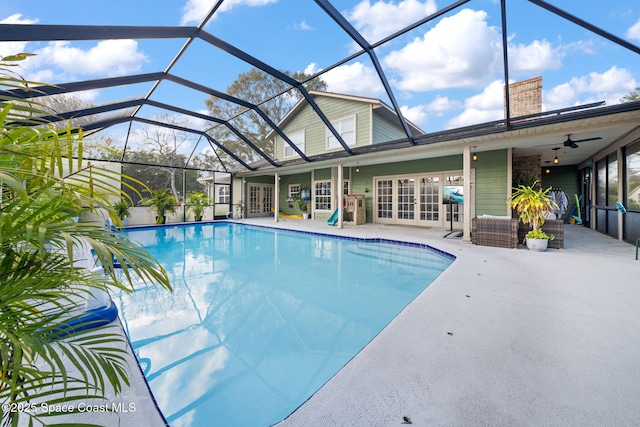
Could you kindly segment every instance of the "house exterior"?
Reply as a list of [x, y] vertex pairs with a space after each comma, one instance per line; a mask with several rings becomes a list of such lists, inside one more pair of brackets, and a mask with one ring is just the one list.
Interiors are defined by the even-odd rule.
[[[245, 176], [245, 188], [240, 188], [245, 197], [247, 217], [272, 215], [277, 204], [280, 212], [286, 215], [299, 214], [300, 210], [293, 201], [299, 197], [301, 189], [310, 188], [311, 197], [309, 202], [311, 218], [317, 221], [326, 221], [334, 211], [344, 206], [343, 196], [350, 194], [364, 194], [366, 209], [366, 221], [378, 223], [463, 228], [463, 203], [445, 204], [444, 193], [452, 189], [457, 190], [458, 202], [463, 191], [462, 155], [455, 155], [428, 159], [411, 159], [395, 162], [386, 162], [384, 156], [374, 161], [371, 157], [361, 164], [355, 159], [342, 166], [307, 166], [302, 170], [294, 166], [278, 175], [278, 186], [274, 180], [274, 174]], [[315, 101], [325, 113], [348, 147], [357, 150], [408, 138], [395, 112], [380, 100], [334, 93], [312, 92]], [[343, 151], [345, 149], [306, 101], [301, 100], [278, 125], [303, 154], [310, 157], [320, 157]], [[269, 135], [274, 145], [275, 160], [285, 162], [301, 158], [299, 154], [279, 135], [273, 132]], [[416, 126], [409, 123], [410, 134], [417, 136], [425, 134]], [[505, 214], [505, 205], [504, 200], [498, 209], [490, 208], [489, 212]], [[502, 152], [501, 162], [506, 166], [506, 152]], [[501, 191], [506, 200], [506, 185]], [[500, 153], [495, 153], [496, 159], [500, 159]]]
[[[335, 133], [313, 109], [307, 100], [300, 101], [278, 125], [281, 133], [272, 132], [268, 137], [273, 141], [275, 165], [264, 162], [252, 164], [253, 170], [235, 170], [231, 193], [233, 203], [243, 202], [246, 217], [271, 216], [278, 222], [277, 211], [285, 216], [301, 214], [295, 201], [303, 189], [310, 189], [309, 210], [313, 221], [326, 221], [345, 205], [345, 196], [352, 193], [364, 196], [366, 222], [431, 227], [463, 231], [463, 239], [470, 240], [471, 219], [478, 215], [512, 216], [506, 201], [513, 187], [522, 182], [540, 181], [544, 187], [552, 186], [560, 188], [570, 197], [569, 213], [575, 204], [574, 195], [582, 195], [580, 205], [585, 225], [620, 239], [630, 240], [639, 232], [631, 215], [622, 216], [615, 209], [614, 200], [626, 200], [624, 187], [615, 184], [627, 181], [626, 171], [633, 169], [640, 137], [640, 129], [637, 125], [640, 114], [634, 105], [616, 105], [595, 110], [579, 107], [558, 112], [540, 112], [541, 80], [533, 79], [516, 84], [512, 103], [524, 98], [528, 107], [511, 108], [511, 125], [499, 121], [427, 135], [409, 122], [409, 135], [394, 111], [380, 100], [334, 93], [312, 92], [313, 100], [324, 112]], [[578, 150], [567, 146], [568, 134], [577, 139], [608, 141], [585, 156], [590, 146], [586, 141]], [[336, 227], [351, 225], [338, 214]], [[554, 155], [560, 157], [560, 164], [553, 162]], [[627, 163], [631, 168], [615, 167]]]

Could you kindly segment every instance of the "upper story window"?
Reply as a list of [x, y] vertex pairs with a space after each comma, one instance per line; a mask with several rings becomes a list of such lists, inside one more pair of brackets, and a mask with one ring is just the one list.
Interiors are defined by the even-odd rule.
[[[355, 116], [354, 116], [337, 121], [330, 122], [348, 146], [354, 146], [356, 141], [355, 136]], [[328, 128], [326, 130], [326, 150], [341, 148], [341, 144]]]
[[[305, 152], [305, 132], [301, 131], [293, 134], [287, 135], [290, 140], [297, 146], [299, 150], [303, 153]], [[286, 142], [284, 142], [284, 158], [298, 156], [295, 150]]]

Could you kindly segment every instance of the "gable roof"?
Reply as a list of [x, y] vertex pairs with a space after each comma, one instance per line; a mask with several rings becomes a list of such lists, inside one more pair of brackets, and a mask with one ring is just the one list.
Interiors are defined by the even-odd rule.
[[[402, 125], [400, 120], [394, 110], [380, 99], [331, 92], [317, 91], [312, 91], [308, 92], [312, 98], [325, 97], [347, 100], [369, 104], [372, 106], [373, 112], [386, 120], [397, 125], [402, 130]], [[297, 103], [284, 117], [277, 125], [280, 129], [285, 127], [301, 110], [304, 106], [309, 104], [305, 98], [301, 98]], [[404, 120], [409, 127], [413, 136], [418, 136], [426, 134], [419, 127], [404, 118]], [[276, 132], [273, 130], [267, 134], [267, 140], [273, 137]]]

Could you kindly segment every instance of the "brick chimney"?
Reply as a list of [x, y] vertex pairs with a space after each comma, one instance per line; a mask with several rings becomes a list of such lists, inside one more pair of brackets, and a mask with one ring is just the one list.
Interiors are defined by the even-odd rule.
[[[521, 116], [538, 113], [542, 112], [542, 78], [541, 76], [519, 82], [516, 82], [509, 85], [510, 103], [511, 118], [515, 118]], [[506, 102], [505, 104], [505, 117], [506, 115]]]

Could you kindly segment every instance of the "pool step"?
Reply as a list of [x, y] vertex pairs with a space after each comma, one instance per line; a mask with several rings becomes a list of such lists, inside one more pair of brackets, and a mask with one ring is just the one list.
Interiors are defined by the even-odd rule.
[[425, 249], [425, 257], [415, 257], [413, 251], [403, 251], [402, 248], [390, 248], [375, 246], [376, 247], [366, 244], [359, 244], [347, 249], [348, 252], [360, 256], [375, 259], [382, 263], [399, 264], [414, 267], [424, 268], [434, 270], [441, 270], [447, 267], [450, 263], [450, 261], [435, 253], [433, 253]]

